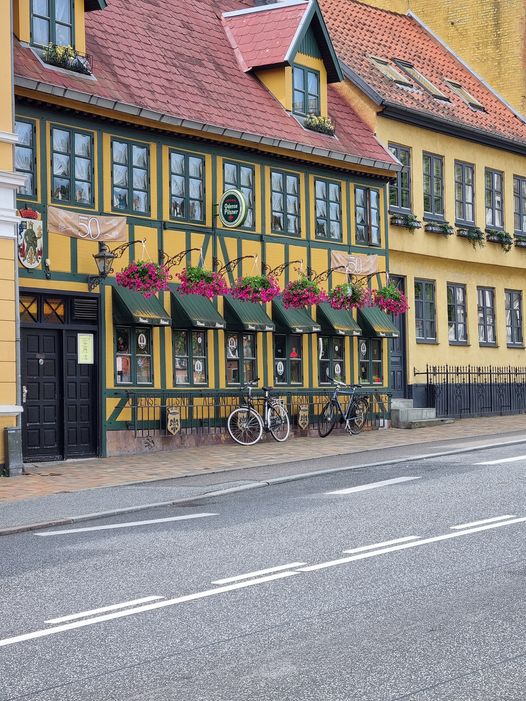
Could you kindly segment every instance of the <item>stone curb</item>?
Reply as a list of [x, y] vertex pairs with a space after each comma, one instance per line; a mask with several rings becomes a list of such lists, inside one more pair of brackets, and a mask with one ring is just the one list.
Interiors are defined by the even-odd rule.
[[[164, 502], [158, 502], [70, 517], [12, 527], [0, 530], [0, 537], [10, 535], [77, 523], [85, 521], [99, 519], [156, 508], [174, 506], [197, 501], [202, 499], [216, 497], [257, 488], [265, 487], [316, 477], [363, 468], [382, 466], [451, 455], [473, 452], [495, 447], [503, 447], [526, 443], [526, 438], [511, 441], [488, 443], [450, 450], [361, 464], [300, 473], [261, 481], [248, 482], [239, 486], [206, 492], [202, 494]], [[153, 481], [162, 481], [167, 478], [162, 479]], [[123, 485], [114, 485], [118, 487]]]

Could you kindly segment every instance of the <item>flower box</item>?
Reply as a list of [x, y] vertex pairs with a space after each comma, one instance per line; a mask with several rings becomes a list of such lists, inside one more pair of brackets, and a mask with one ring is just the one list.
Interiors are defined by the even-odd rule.
[[335, 132], [335, 126], [331, 118], [319, 115], [311, 114], [304, 118], [303, 126], [308, 129], [331, 136], [333, 136]]
[[422, 222], [418, 220], [416, 216], [412, 214], [402, 214], [396, 213], [391, 215], [390, 224], [394, 226], [398, 226], [414, 230], [422, 227]]
[[526, 248], [526, 237], [515, 236], [514, 241], [514, 245], [517, 247], [522, 248]]
[[288, 283], [283, 292], [282, 297], [285, 308], [301, 308], [306, 306], [315, 305], [328, 300], [327, 294], [319, 288], [318, 284], [314, 281], [309, 279], [306, 275], [301, 275], [299, 279]]
[[157, 293], [168, 289], [168, 281], [170, 278], [169, 270], [163, 265], [139, 260], [131, 263], [120, 272], [116, 274], [116, 281], [119, 286], [141, 293], [145, 298], [149, 298]]
[[179, 292], [184, 295], [191, 294], [196, 294], [211, 299], [216, 296], [226, 295], [229, 291], [227, 286], [222, 276], [217, 273], [205, 269], [199, 266], [189, 266], [176, 275], [180, 281]]
[[237, 299], [245, 301], [265, 303], [271, 301], [280, 294], [280, 287], [275, 277], [262, 275], [256, 276], [248, 276], [238, 279], [234, 287], [230, 289], [230, 295]]
[[72, 46], [66, 45], [58, 45], [50, 42], [43, 52], [42, 58], [45, 63], [86, 75], [91, 75], [91, 62], [89, 57], [76, 51]]
[[454, 234], [454, 228], [447, 222], [427, 222], [424, 227], [425, 232], [434, 233], [442, 235], [447, 236]]
[[477, 245], [483, 247], [485, 244], [485, 236], [483, 232], [477, 227], [461, 227], [457, 229], [457, 236], [468, 239], [471, 243], [474, 249]]
[[500, 231], [496, 230], [486, 229], [486, 240], [489, 242], [499, 244], [501, 245], [505, 252], [509, 252], [513, 246], [514, 240], [511, 234], [504, 231]]
[[357, 284], [352, 282], [348, 282], [336, 286], [329, 294], [329, 304], [335, 309], [339, 310], [343, 309], [351, 311], [356, 308], [361, 308], [369, 304], [371, 297], [370, 290], [366, 286]]

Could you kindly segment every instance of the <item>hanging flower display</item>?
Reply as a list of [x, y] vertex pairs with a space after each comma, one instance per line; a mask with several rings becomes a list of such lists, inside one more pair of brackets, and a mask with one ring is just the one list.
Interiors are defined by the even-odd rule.
[[229, 291], [223, 277], [218, 273], [207, 270], [199, 266], [189, 266], [176, 275], [181, 283], [179, 289], [180, 294], [197, 294], [211, 299], [216, 296], [227, 295]]
[[288, 283], [285, 288], [282, 295], [283, 301], [285, 308], [300, 308], [306, 306], [318, 304], [327, 300], [328, 298], [326, 294], [315, 281], [311, 280], [305, 275], [300, 275], [299, 279]]
[[398, 289], [394, 283], [390, 283], [385, 286], [372, 292], [372, 300], [374, 305], [379, 307], [382, 311], [391, 313], [397, 316], [407, 312], [409, 308], [407, 299], [403, 293]]
[[254, 302], [270, 302], [280, 294], [280, 288], [275, 276], [257, 275], [255, 276], [247, 276], [238, 279], [235, 285], [230, 291], [231, 296], [240, 300]]
[[116, 274], [117, 285], [142, 293], [146, 299], [157, 293], [168, 289], [168, 281], [170, 277], [169, 269], [166, 266], [140, 260], [131, 263], [120, 272]]
[[356, 308], [361, 308], [368, 305], [371, 299], [371, 293], [368, 287], [352, 282], [347, 282], [336, 286], [329, 294], [329, 303], [334, 309], [341, 310], [343, 309], [351, 311]]

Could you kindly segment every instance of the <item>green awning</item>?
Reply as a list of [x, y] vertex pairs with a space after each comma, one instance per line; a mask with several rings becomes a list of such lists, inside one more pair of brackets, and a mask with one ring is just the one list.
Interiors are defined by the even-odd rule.
[[218, 312], [208, 298], [196, 294], [184, 295], [180, 294], [178, 290], [178, 285], [170, 283], [169, 288], [171, 293], [172, 305], [172, 316], [174, 328], [203, 328], [214, 329], [225, 328], [226, 324], [224, 319]]
[[358, 311], [358, 322], [362, 330], [364, 336], [373, 336], [391, 338], [399, 336], [399, 331], [388, 316], [377, 307], [366, 307]]
[[117, 323], [130, 324], [136, 324], [154, 326], [167, 326], [171, 324], [171, 320], [158, 298], [154, 296], [146, 298], [141, 294], [122, 287], [113, 287], [114, 319]]
[[323, 331], [333, 334], [356, 336], [363, 335], [360, 327], [353, 317], [351, 312], [347, 310], [335, 310], [327, 301], [317, 305], [317, 320], [321, 325]]
[[274, 319], [279, 330], [289, 333], [312, 333], [321, 331], [321, 327], [309, 314], [304, 308], [291, 308], [287, 309], [285, 308], [281, 297], [277, 297], [272, 301], [273, 315]]
[[229, 297], [225, 297], [225, 318], [229, 329], [245, 331], [274, 331], [275, 325], [271, 318], [267, 314], [263, 304], [240, 300]]

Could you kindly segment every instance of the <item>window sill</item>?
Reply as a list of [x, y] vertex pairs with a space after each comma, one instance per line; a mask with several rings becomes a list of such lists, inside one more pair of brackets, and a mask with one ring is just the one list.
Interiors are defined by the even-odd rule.
[[507, 344], [507, 348], [509, 349], [513, 349], [524, 350], [526, 347], [522, 344]]
[[418, 339], [417, 337], [416, 342], [418, 344], [436, 345], [440, 345], [438, 341], [435, 339]]
[[469, 347], [472, 345], [466, 341], [467, 342], [461, 341], [454, 341], [450, 340], [449, 343], [450, 346], [454, 346]]
[[446, 223], [446, 220], [444, 215], [435, 215], [428, 213], [424, 213], [423, 218], [424, 221], [427, 222]]
[[479, 347], [494, 348], [496, 349], [500, 347], [499, 346], [497, 343], [491, 343], [479, 342]]

